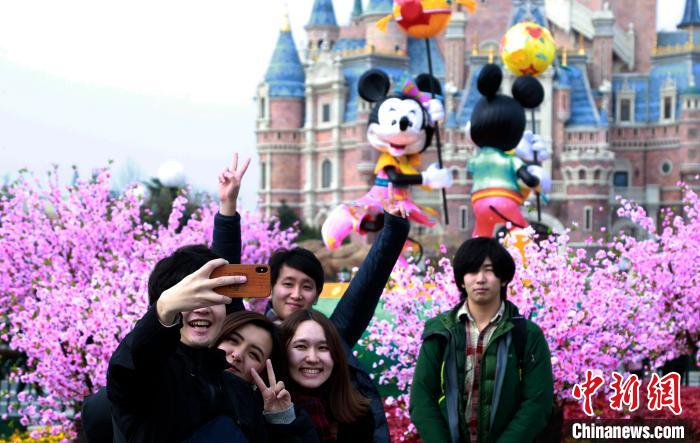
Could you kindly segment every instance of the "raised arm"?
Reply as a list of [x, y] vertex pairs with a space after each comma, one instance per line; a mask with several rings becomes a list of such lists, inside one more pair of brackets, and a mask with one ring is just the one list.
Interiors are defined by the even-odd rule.
[[150, 432], [155, 432], [151, 424], [145, 419], [153, 412], [149, 409], [157, 396], [170, 391], [162, 385], [168, 381], [162, 377], [168, 369], [171, 358], [176, 352], [180, 339], [181, 313], [215, 305], [230, 303], [230, 298], [216, 293], [213, 289], [220, 286], [231, 284], [239, 284], [245, 281], [245, 276], [228, 276], [209, 279], [212, 271], [227, 262], [222, 259], [215, 259], [208, 262], [202, 267], [162, 293], [158, 301], [151, 306], [146, 313], [136, 324], [134, 328], [122, 341], [110, 359], [107, 377], [107, 393], [113, 408], [113, 415], [116, 421], [116, 430], [130, 439], [138, 435], [143, 437]]
[[[218, 176], [219, 184], [218, 190], [219, 204], [219, 211], [215, 216], [211, 249], [230, 263], [235, 264], [241, 263], [241, 252], [242, 248], [240, 215], [237, 211], [237, 201], [242, 179], [251, 160], [247, 159], [239, 168], [238, 163], [238, 154], [235, 152], [231, 164]], [[229, 307], [229, 312], [244, 310], [242, 299], [235, 299]]]
[[384, 226], [358, 271], [344, 294], [341, 298], [330, 318], [337, 328], [342, 338], [350, 348], [354, 346], [368, 326], [373, 316], [379, 300], [393, 268], [402, 250], [408, 235], [410, 224], [406, 218], [385, 212], [384, 216], [385, 220]]

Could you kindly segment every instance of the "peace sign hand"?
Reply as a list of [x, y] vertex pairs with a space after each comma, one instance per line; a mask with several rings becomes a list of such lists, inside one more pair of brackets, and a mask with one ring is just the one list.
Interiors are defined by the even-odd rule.
[[382, 199], [382, 205], [385, 211], [390, 214], [398, 217], [407, 218], [409, 214], [409, 212], [405, 207], [404, 201], [396, 201], [394, 193], [393, 184], [389, 181], [388, 188], [387, 198]]
[[267, 358], [266, 362], [267, 376], [271, 386], [267, 387], [259, 374], [252, 367], [250, 370], [253, 378], [262, 395], [264, 402], [264, 411], [273, 413], [285, 411], [292, 406], [291, 395], [285, 388], [282, 381], [277, 382], [272, 365], [271, 360]]
[[246, 159], [240, 168], [238, 168], [238, 153], [234, 153], [231, 165], [224, 170], [218, 177], [219, 183], [218, 194], [220, 202], [220, 211], [222, 215], [233, 216], [236, 212], [236, 202], [240, 188], [242, 178], [246, 171], [250, 162], [250, 158]]

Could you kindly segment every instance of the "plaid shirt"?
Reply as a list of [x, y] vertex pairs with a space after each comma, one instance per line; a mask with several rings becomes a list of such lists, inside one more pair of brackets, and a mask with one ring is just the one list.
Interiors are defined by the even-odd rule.
[[489, 342], [498, 322], [502, 319], [506, 305], [502, 302], [497, 312], [486, 327], [481, 331], [479, 331], [475, 320], [469, 311], [466, 299], [464, 303], [457, 313], [457, 317], [461, 322], [465, 323], [466, 337], [465, 382], [464, 384], [465, 390], [464, 394], [465, 406], [464, 416], [469, 430], [471, 442], [477, 442], [478, 435], [477, 435], [479, 399], [479, 385], [482, 353], [484, 349]]

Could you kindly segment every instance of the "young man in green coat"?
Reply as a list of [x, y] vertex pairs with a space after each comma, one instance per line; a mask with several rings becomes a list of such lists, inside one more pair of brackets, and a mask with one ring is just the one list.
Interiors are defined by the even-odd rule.
[[[457, 251], [453, 264], [456, 283], [462, 295], [462, 301], [451, 310], [427, 321], [411, 389], [410, 415], [424, 443], [495, 442], [531, 442], [547, 425], [553, 402], [553, 382], [550, 352], [542, 331], [535, 323], [521, 318], [516, 306], [506, 300], [507, 286], [515, 274], [515, 264], [509, 253], [497, 240], [489, 238], [474, 238], [464, 242]], [[519, 331], [525, 343], [520, 363], [514, 340], [516, 322], [522, 322]]]

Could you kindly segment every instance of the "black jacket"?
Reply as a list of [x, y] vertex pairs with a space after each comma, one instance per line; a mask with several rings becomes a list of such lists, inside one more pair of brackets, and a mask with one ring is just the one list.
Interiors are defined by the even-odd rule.
[[[352, 350], [370, 323], [388, 279], [408, 236], [410, 225], [406, 219], [385, 213], [384, 217], [385, 223], [383, 228], [357, 273], [342, 296], [330, 318], [337, 328], [343, 341], [353, 384], [361, 394], [370, 399], [374, 426], [374, 443], [386, 443], [391, 442], [382, 399], [376, 386], [357, 358], [353, 355]], [[231, 245], [236, 245], [235, 232], [240, 233], [240, 228], [236, 229], [235, 224], [240, 223], [240, 219], [216, 217], [212, 248], [224, 257], [230, 260], [227, 251], [232, 251]], [[268, 310], [273, 309], [268, 302]]]
[[[219, 416], [229, 416], [241, 426], [242, 430], [249, 424], [254, 430], [263, 424], [260, 411], [252, 411], [248, 408], [237, 408], [244, 412], [252, 412], [251, 416], [238, 417], [236, 403], [250, 405], [254, 401], [253, 392], [242, 380], [223, 372], [227, 365], [223, 351], [205, 348], [195, 349], [180, 343], [179, 327], [166, 328], [159, 323], [155, 307], [151, 307], [135, 327], [120, 344], [110, 360], [107, 379], [107, 393], [112, 406], [112, 414], [117, 440], [120, 435], [127, 441], [170, 442], [180, 441], [188, 437], [206, 423]], [[253, 437], [260, 434], [253, 432]]]

